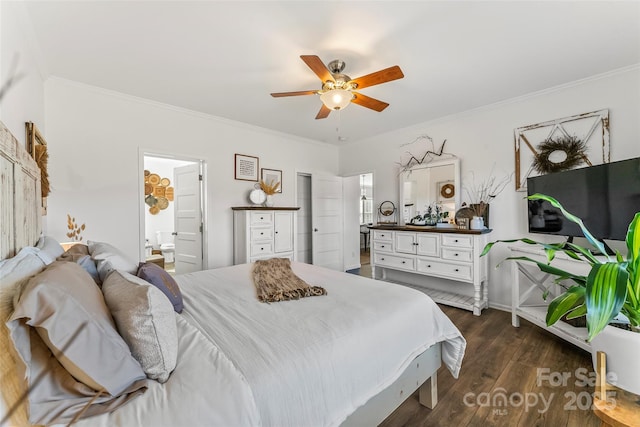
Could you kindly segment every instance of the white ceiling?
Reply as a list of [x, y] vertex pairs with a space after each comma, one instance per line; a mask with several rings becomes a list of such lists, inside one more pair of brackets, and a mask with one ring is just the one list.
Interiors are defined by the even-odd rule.
[[[26, 1], [47, 74], [320, 141], [341, 144], [467, 110], [640, 63], [640, 1], [534, 1], [194, 1]], [[269, 93], [320, 89], [320, 81], [298, 56], [313, 53], [326, 62], [338, 58], [348, 63], [344, 72], [354, 78], [394, 65], [400, 65], [406, 78], [361, 90], [363, 94], [388, 102], [390, 106], [380, 113], [354, 105], [321, 121], [314, 118], [322, 103], [316, 95], [272, 99]]]

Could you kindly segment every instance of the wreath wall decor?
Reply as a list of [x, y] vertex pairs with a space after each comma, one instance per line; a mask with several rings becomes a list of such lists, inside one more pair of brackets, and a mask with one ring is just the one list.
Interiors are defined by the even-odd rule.
[[609, 121], [609, 113], [608, 108], [590, 112], [520, 127], [514, 130], [515, 154], [515, 185], [517, 191], [526, 191], [527, 179], [533, 177], [551, 172], [606, 163], [610, 162]]
[[533, 162], [533, 168], [538, 172], [543, 174], [572, 169], [581, 164], [592, 165], [587, 156], [588, 149], [586, 144], [575, 136], [561, 136], [561, 137], [548, 139], [538, 145], [538, 151]]

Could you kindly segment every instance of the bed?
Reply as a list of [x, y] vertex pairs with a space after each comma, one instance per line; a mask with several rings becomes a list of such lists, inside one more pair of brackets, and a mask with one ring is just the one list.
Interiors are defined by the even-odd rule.
[[[419, 387], [421, 403], [431, 407], [437, 403], [437, 371], [443, 362], [456, 378], [464, 356], [465, 340], [453, 324], [429, 297], [412, 289], [300, 263], [292, 263], [293, 272], [308, 284], [325, 287], [327, 295], [267, 304], [258, 301], [251, 277], [252, 265], [247, 264], [180, 275], [175, 277], [184, 298], [184, 310], [174, 316], [177, 332], [177, 364], [165, 384], [148, 379], [146, 391], [113, 411], [79, 420], [77, 426], [286, 426], [377, 425]], [[35, 197], [15, 197], [12, 203], [1, 202], [3, 225], [2, 258], [11, 258], [21, 248], [33, 246], [40, 236], [40, 225], [30, 212], [39, 205], [37, 176], [30, 166], [29, 158], [19, 154], [18, 144], [5, 129], [3, 134], [3, 174], [12, 173], [11, 186], [24, 185], [24, 175], [29, 176], [28, 192]], [[3, 363], [3, 394], [9, 404], [3, 406], [2, 418], [16, 396], [8, 396]], [[12, 415], [12, 423], [28, 412], [24, 404]]]

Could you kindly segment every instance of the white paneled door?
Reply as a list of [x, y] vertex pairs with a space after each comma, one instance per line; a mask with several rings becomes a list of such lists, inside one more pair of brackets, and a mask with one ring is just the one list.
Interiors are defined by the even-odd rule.
[[337, 176], [328, 176], [313, 174], [311, 183], [312, 189], [312, 222], [313, 226], [312, 241], [312, 261], [314, 265], [322, 266], [343, 272], [343, 193], [342, 178]]
[[175, 273], [179, 274], [202, 270], [203, 264], [203, 246], [201, 196], [201, 182], [200, 163], [174, 168], [175, 204], [175, 266]]

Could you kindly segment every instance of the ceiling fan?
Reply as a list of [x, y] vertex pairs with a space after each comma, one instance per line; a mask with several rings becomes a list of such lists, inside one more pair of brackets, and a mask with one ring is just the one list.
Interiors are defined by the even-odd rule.
[[403, 78], [404, 76], [399, 66], [394, 66], [354, 79], [342, 73], [345, 67], [345, 62], [341, 60], [333, 60], [326, 67], [317, 55], [301, 55], [301, 58], [322, 81], [322, 88], [318, 90], [310, 90], [293, 92], [271, 93], [272, 97], [282, 97], [319, 94], [323, 104], [315, 119], [327, 118], [331, 111], [344, 109], [352, 102], [361, 106], [380, 112], [390, 105], [385, 102], [363, 95], [355, 90]]

